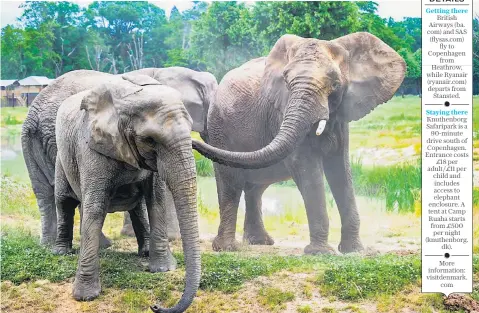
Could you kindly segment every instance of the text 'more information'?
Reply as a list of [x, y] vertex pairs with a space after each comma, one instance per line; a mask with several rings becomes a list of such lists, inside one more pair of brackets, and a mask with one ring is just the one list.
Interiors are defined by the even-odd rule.
[[472, 0], [422, 0], [422, 292], [440, 292], [444, 294], [472, 292], [472, 177], [473, 173], [472, 160], [472, 72], [473, 68], [472, 43], [472, 27], [473, 13]]

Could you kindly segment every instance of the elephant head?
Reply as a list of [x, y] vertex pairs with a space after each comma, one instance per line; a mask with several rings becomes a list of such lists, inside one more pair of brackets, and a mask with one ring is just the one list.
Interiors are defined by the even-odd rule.
[[334, 119], [345, 122], [361, 119], [377, 106], [391, 99], [403, 81], [406, 69], [405, 63], [399, 54], [374, 35], [363, 32], [358, 32], [329, 41], [301, 37], [294, 35], [284, 35], [278, 40], [265, 60], [265, 67], [260, 89], [261, 97], [272, 103], [282, 102], [286, 105], [278, 107], [284, 110], [282, 123], [273, 140], [266, 146], [259, 150], [250, 152], [232, 152], [219, 149], [198, 141], [193, 141], [193, 147], [204, 155], [215, 161], [232, 167], [249, 168], [260, 168], [272, 165], [287, 157], [303, 140], [308, 133], [313, 132], [320, 136], [323, 132], [329, 120]]
[[177, 212], [185, 257], [186, 270], [185, 289], [182, 298], [174, 308], [166, 309], [154, 308], [158, 312], [184, 312], [192, 302], [199, 285], [200, 273], [200, 261], [199, 234], [197, 222], [196, 197], [197, 192], [195, 163], [191, 149], [191, 118], [182, 103], [180, 93], [174, 89], [163, 85], [148, 76], [136, 76], [134, 83], [123, 80], [112, 83], [105, 83], [91, 90], [82, 98], [81, 109], [85, 110], [88, 123], [88, 131], [86, 135], [89, 147], [104, 155], [127, 164], [133, 168], [155, 171], [165, 180], [172, 193]]
[[208, 72], [201, 72], [182, 67], [169, 67], [165, 68], [146, 68], [130, 72], [123, 77], [129, 80], [134, 81], [137, 74], [149, 76], [162, 84], [173, 88], [180, 91], [182, 101], [193, 120], [192, 130], [200, 133], [201, 137], [206, 141], [207, 136], [206, 127], [208, 109], [214, 97], [218, 84], [215, 76]]

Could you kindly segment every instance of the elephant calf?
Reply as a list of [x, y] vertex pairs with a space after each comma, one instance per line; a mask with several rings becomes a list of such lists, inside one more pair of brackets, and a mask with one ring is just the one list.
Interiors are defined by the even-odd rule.
[[[61, 253], [71, 246], [75, 208], [80, 202], [82, 215], [81, 226], [82, 230], [79, 260], [73, 288], [73, 297], [78, 300], [90, 300], [96, 298], [101, 292], [99, 276], [99, 240], [106, 213], [120, 211], [130, 211], [132, 219], [137, 218], [142, 206], [141, 201], [145, 198], [150, 227], [150, 271], [164, 271], [174, 268], [175, 262], [169, 249], [165, 226], [165, 191], [167, 186], [171, 191], [176, 209], [183, 242], [186, 268], [185, 291], [179, 302], [171, 311], [182, 312], [191, 304], [198, 288], [200, 276], [200, 256], [196, 201], [196, 171], [195, 162], [191, 149], [191, 134], [192, 120], [181, 99], [181, 94], [174, 89], [160, 84], [149, 76], [141, 75], [119, 77], [114, 75], [98, 73], [96, 87], [78, 93], [66, 99], [59, 108], [56, 121], [57, 155], [55, 169], [55, 197], [58, 214], [58, 232], [54, 250]], [[165, 311], [154, 305], [153, 312]]]
[[[86, 70], [75, 70], [67, 73], [57, 78], [48, 86], [40, 92], [31, 105], [22, 128], [22, 150], [41, 216], [41, 243], [49, 246], [55, 242], [57, 230], [57, 219], [54, 198], [54, 180], [55, 164], [57, 149], [55, 131], [55, 123], [57, 112], [62, 102], [67, 98], [78, 93], [95, 87], [104, 77], [121, 79], [121, 75], [108, 75], [94, 71]], [[192, 130], [200, 133], [201, 137], [206, 141], [206, 113], [218, 85], [216, 79], [211, 73], [195, 71], [184, 67], [170, 67], [166, 68], [145, 68], [127, 73], [131, 77], [138, 75], [146, 75], [160, 83], [176, 89], [181, 92], [182, 101], [193, 120]], [[170, 238], [179, 238], [179, 234], [174, 205], [169, 190], [167, 190], [167, 215], [168, 230]], [[125, 211], [125, 222], [121, 234], [133, 235], [133, 224]], [[102, 247], [107, 247], [112, 244], [102, 233], [101, 242]], [[146, 216], [146, 208], [142, 214]], [[148, 228], [148, 224], [141, 227]]]

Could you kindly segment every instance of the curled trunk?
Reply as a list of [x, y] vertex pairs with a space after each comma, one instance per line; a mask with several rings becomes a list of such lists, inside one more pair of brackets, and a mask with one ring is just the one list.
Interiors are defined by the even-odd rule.
[[178, 304], [172, 308], [161, 308], [156, 305], [150, 308], [155, 312], [174, 313], [180, 313], [185, 311], [191, 304], [199, 287], [201, 267], [198, 222], [196, 202], [197, 204], [197, 199], [196, 170], [194, 158], [191, 149], [191, 138], [176, 144], [179, 148], [170, 149], [170, 154], [167, 159], [167, 163], [170, 167], [166, 169], [166, 180], [172, 194], [177, 212], [183, 248], [186, 269], [185, 286], [184, 292]]
[[319, 117], [312, 113], [314, 110], [314, 104], [297, 95], [290, 98], [283, 122], [278, 133], [272, 141], [266, 146], [259, 150], [251, 152], [233, 152], [220, 149], [199, 141], [193, 140], [193, 148], [212, 161], [232, 167], [251, 169], [255, 169], [267, 167], [276, 164], [285, 158], [297, 148], [311, 129], [313, 123], [317, 122], [319, 118], [327, 120], [327, 115]]

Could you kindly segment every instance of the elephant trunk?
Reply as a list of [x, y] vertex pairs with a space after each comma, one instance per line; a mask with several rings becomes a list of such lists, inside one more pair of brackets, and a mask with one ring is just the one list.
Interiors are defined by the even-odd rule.
[[197, 207], [197, 195], [196, 172], [195, 161], [191, 149], [191, 139], [189, 138], [175, 144], [176, 148], [169, 149], [170, 151], [167, 162], [171, 167], [166, 170], [166, 181], [171, 191], [177, 212], [183, 248], [186, 269], [185, 288], [182, 297], [175, 307], [166, 309], [156, 306], [150, 307], [154, 312], [175, 313], [180, 313], [185, 311], [191, 304], [199, 287], [201, 269]]
[[259, 150], [251, 152], [233, 152], [220, 149], [199, 141], [193, 140], [193, 148], [212, 161], [232, 167], [251, 169], [256, 169], [270, 166], [282, 160], [295, 150], [309, 132], [314, 123], [320, 121], [317, 131], [317, 135], [321, 134], [329, 117], [329, 111], [326, 106], [318, 105], [313, 99], [318, 97], [310, 97], [305, 90], [300, 90], [292, 93], [288, 102], [283, 122], [275, 138], [266, 146]]

